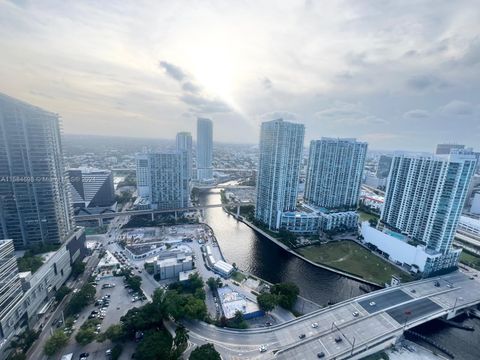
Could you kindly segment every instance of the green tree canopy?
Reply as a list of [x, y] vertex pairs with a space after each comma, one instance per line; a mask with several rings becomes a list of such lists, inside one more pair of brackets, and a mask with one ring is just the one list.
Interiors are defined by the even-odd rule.
[[63, 298], [71, 292], [71, 289], [64, 285], [60, 287], [55, 294], [55, 299], [60, 302]]
[[221, 360], [220, 354], [217, 352], [213, 344], [209, 343], [204, 345], [203, 345], [193, 350], [189, 357], [189, 360]]
[[137, 347], [135, 354], [135, 358], [138, 360], [168, 360], [172, 359], [171, 353], [173, 341], [171, 335], [167, 331], [164, 330], [160, 331], [151, 331], [145, 334], [143, 339]]
[[51, 356], [58, 352], [59, 350], [65, 346], [68, 342], [69, 337], [61, 330], [56, 330], [52, 335], [46, 342], [44, 346], [44, 353], [49, 356]]
[[271, 288], [270, 292], [278, 296], [278, 304], [284, 308], [289, 310], [293, 308], [299, 294], [299, 290], [298, 286], [292, 283], [282, 283], [276, 284]]
[[262, 311], [268, 312], [272, 311], [278, 303], [278, 300], [276, 295], [269, 293], [261, 293], [261, 294], [257, 296], [257, 301], [259, 306]]
[[80, 275], [85, 271], [86, 264], [84, 262], [80, 260], [76, 260], [73, 264], [72, 267], [71, 277], [76, 278]]

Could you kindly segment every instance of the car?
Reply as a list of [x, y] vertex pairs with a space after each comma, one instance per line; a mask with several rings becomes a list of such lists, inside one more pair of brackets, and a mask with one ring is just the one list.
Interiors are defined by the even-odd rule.
[[342, 342], [342, 338], [338, 335], [337, 335], [334, 340], [335, 340], [336, 343]]
[[434, 283], [435, 288], [436, 287], [440, 287], [440, 284], [438, 280], [437, 279]]
[[80, 359], [84, 359], [89, 357], [90, 354], [87, 352], [83, 352], [85, 353], [82, 353], [78, 356], [80, 356]]
[[411, 293], [416, 293], [416, 290], [415, 289], [411, 289]]
[[259, 349], [260, 352], [263, 353], [267, 351], [267, 346], [265, 345], [261, 345]]
[[314, 328], [318, 328], [318, 324], [319, 323], [315, 322], [311, 324], [311, 327]]
[[106, 357], [107, 356], [110, 356], [112, 354], [112, 350], [111, 349], [107, 349], [105, 352]]
[[377, 304], [373, 301], [372, 301], [368, 304], [371, 306], [375, 306]]
[[93, 310], [92, 309], [91, 314], [98, 314], [98, 311], [97, 310]]
[[90, 314], [88, 317], [88, 319], [93, 319], [97, 317], [95, 314]]
[[324, 352], [321, 352], [317, 353], [317, 358], [324, 358], [325, 356]]
[[272, 323], [270, 322], [266, 322], [265, 324], [267, 327], [272, 326]]
[[301, 334], [300, 333], [299, 338], [302, 339], [306, 338], [306, 334]]
[[358, 317], [359, 315], [360, 314], [356, 311], [352, 313], [353, 317]]

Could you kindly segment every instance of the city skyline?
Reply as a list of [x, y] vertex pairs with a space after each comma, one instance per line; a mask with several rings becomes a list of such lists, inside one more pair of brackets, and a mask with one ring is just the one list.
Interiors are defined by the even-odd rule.
[[215, 3], [190, 6], [183, 2], [174, 4], [126, 3], [121, 5], [84, 3], [66, 6], [60, 2], [39, 3], [5, 1], [0, 4], [0, 30], [11, 35], [0, 40], [5, 51], [0, 61], [1, 91], [46, 109], [62, 113], [66, 133], [108, 134], [124, 136], [173, 138], [178, 129], [193, 129], [196, 116], [212, 117], [218, 136], [228, 142], [255, 143], [260, 131], [259, 122], [277, 117], [304, 122], [312, 139], [321, 136], [355, 137], [370, 144], [372, 149], [401, 150], [406, 143], [414, 151], [428, 151], [441, 142], [461, 142], [473, 147], [479, 135], [479, 23], [480, 11], [474, 1], [464, 0], [456, 3], [424, 1], [415, 4], [339, 2], [324, 4], [286, 2], [281, 6], [248, 3], [236, 4], [227, 8]]

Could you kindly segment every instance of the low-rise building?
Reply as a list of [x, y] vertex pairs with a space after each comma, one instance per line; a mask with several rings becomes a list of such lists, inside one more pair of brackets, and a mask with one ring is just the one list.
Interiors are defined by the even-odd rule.
[[189, 271], [193, 269], [193, 260], [192, 256], [187, 256], [183, 254], [179, 254], [175, 257], [168, 258], [157, 260], [154, 264], [154, 273], [159, 275], [161, 280], [175, 278], [177, 278], [181, 272]]
[[230, 286], [225, 286], [217, 289], [218, 294], [223, 313], [226, 318], [230, 319], [234, 317], [236, 312], [240, 311], [245, 319], [249, 319], [262, 316], [264, 315], [264, 311], [260, 310], [257, 304], [247, 299], [243, 296], [229, 287]]
[[460, 217], [457, 229], [457, 233], [460, 234], [473, 238], [477, 240], [480, 240], [480, 219], [477, 219], [465, 216], [460, 216]]
[[233, 272], [234, 270], [233, 266], [221, 260], [219, 260], [215, 262], [213, 266], [213, 270], [217, 273], [226, 278], [230, 276]]

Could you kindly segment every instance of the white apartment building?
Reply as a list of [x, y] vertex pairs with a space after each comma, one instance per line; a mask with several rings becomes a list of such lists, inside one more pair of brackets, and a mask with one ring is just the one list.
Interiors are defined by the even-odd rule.
[[359, 200], [360, 190], [368, 143], [364, 142], [359, 142], [354, 139], [349, 139], [323, 138], [320, 140], [311, 140], [310, 147], [304, 198], [307, 203], [330, 210], [336, 210], [343, 211], [356, 209]]
[[474, 173], [476, 164], [475, 156], [470, 153], [459, 150], [446, 156], [420, 156], [397, 154], [393, 157], [381, 220], [387, 227], [425, 245], [427, 252], [431, 254], [442, 254], [448, 261], [441, 258], [436, 259], [434, 264], [427, 265], [425, 272], [431, 272], [439, 270], [438, 266], [445, 267], [455, 266], [459, 255], [453, 256], [451, 247], [465, 199], [470, 180]]
[[190, 183], [188, 178], [187, 165], [188, 158], [185, 151], [172, 151], [172, 152], [137, 154], [136, 160], [137, 166], [137, 183], [139, 195], [148, 200], [152, 209], [172, 209], [189, 207], [190, 201]]
[[270, 230], [278, 230], [280, 227], [282, 212], [289, 211], [295, 211], [296, 207], [300, 165], [302, 158], [303, 145], [305, 128], [303, 124], [296, 124], [278, 119], [262, 123], [260, 139], [260, 155], [257, 182], [257, 188], [255, 216], [257, 220], [267, 225]]

